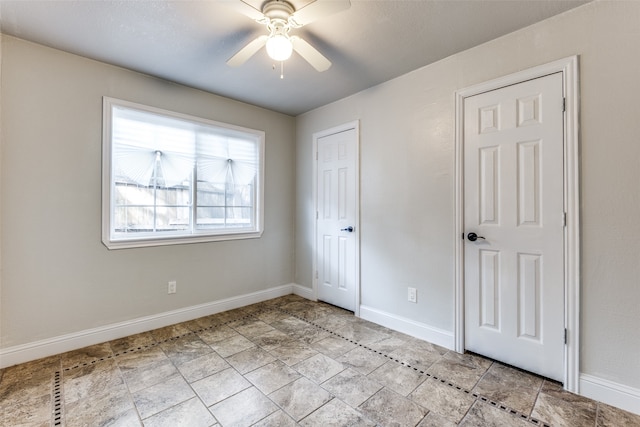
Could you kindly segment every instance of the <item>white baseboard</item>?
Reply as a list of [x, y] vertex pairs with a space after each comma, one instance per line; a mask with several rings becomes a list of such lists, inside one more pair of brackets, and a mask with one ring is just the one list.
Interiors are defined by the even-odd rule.
[[190, 320], [268, 300], [293, 293], [296, 285], [288, 284], [261, 291], [188, 307], [91, 329], [16, 346], [0, 349], [0, 369], [22, 363], [108, 341]]
[[443, 330], [406, 318], [365, 306], [361, 304], [360, 309], [360, 317], [364, 319], [429, 342], [446, 348], [452, 350], [454, 349], [454, 336], [452, 332]]
[[617, 383], [587, 374], [580, 374], [580, 395], [584, 396], [633, 413], [640, 415], [640, 389], [634, 388]]
[[313, 301], [317, 301], [317, 300], [314, 295], [313, 289], [297, 284], [293, 284], [293, 294], [297, 295], [309, 300]]

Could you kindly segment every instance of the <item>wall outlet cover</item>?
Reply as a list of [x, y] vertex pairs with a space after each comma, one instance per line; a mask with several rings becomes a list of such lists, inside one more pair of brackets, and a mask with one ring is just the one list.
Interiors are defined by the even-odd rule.
[[175, 294], [177, 290], [177, 282], [175, 281], [169, 281], [168, 284], [168, 294]]
[[417, 289], [415, 288], [409, 287], [408, 290], [408, 301], [411, 302], [416, 303], [417, 301]]

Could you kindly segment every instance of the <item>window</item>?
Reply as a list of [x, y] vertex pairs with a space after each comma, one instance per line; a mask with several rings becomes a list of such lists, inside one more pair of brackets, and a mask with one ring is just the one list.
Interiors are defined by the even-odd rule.
[[234, 126], [105, 97], [103, 103], [103, 242], [109, 249], [260, 237], [262, 230], [262, 214], [264, 132]]

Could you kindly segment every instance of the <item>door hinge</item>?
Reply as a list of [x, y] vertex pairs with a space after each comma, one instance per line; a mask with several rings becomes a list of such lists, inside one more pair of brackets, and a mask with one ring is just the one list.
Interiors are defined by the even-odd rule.
[[319, 218], [319, 211], [316, 211], [316, 220], [320, 219]]
[[564, 330], [564, 344], [566, 345], [568, 342], [568, 332], [566, 328]]
[[319, 157], [318, 155], [318, 151], [316, 151], [315, 154], [315, 160], [317, 161]]
[[318, 272], [316, 269], [315, 274], [315, 278], [317, 281], [319, 274], [318, 276]]
[[566, 227], [567, 225], [567, 214], [565, 211], [563, 214], [563, 227]]
[[562, 111], [565, 112], [566, 112], [566, 98], [563, 98]]

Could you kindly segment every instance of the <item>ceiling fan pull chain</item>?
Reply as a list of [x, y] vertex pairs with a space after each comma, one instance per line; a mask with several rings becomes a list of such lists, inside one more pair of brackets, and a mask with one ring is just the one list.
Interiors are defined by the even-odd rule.
[[281, 73], [280, 78], [283, 79], [284, 79], [284, 61], [281, 61]]

